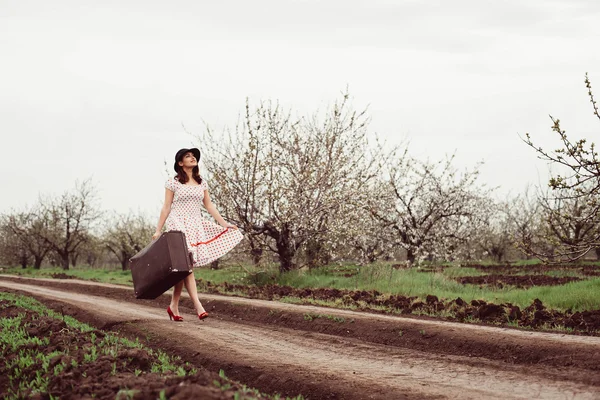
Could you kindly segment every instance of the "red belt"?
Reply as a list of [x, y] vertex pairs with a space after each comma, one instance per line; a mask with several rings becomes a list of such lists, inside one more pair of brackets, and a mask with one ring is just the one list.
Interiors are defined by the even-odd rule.
[[191, 244], [192, 247], [195, 247], [204, 244], [208, 244], [214, 241], [227, 232], [230, 228], [228, 226], [224, 231], [220, 233], [216, 236], [209, 240], [205, 242], [198, 242], [194, 244]]

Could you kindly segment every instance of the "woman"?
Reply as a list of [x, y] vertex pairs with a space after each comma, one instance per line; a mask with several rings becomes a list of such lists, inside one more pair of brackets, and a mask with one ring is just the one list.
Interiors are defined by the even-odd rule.
[[[200, 151], [196, 148], [179, 150], [175, 156], [174, 169], [178, 175], [166, 181], [165, 188], [165, 200], [160, 215], [157, 228], [152, 238], [154, 240], [160, 236], [163, 226], [166, 222], [168, 230], [176, 230], [184, 232], [188, 246], [188, 250], [193, 253], [194, 267], [206, 265], [219, 258], [235, 247], [243, 237], [237, 226], [227, 223], [219, 213], [210, 198], [206, 181], [199, 176], [198, 162], [200, 158]], [[198, 298], [195, 278], [193, 272], [183, 280], [175, 285], [170, 305], [167, 310], [170, 319], [177, 321], [184, 321], [179, 314], [178, 305], [183, 286], [185, 285], [200, 320], [209, 317]], [[205, 219], [201, 213], [201, 203], [209, 213], [219, 225]]]

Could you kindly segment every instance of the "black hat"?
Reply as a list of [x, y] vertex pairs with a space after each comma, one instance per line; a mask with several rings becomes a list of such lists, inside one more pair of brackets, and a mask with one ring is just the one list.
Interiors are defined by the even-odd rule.
[[201, 161], [200, 160], [200, 150], [197, 148], [193, 148], [189, 149], [183, 148], [178, 151], [175, 156], [175, 160], [174, 167], [175, 172], [178, 172], [178, 162], [182, 160], [183, 157], [186, 153], [191, 152], [195, 157], [197, 162]]

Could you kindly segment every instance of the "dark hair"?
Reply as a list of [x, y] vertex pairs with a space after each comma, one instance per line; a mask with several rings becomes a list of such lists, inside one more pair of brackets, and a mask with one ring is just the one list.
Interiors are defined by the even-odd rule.
[[[186, 184], [188, 181], [188, 175], [183, 169], [181, 166], [177, 165], [177, 175], [174, 177], [182, 184]], [[202, 184], [202, 179], [199, 174], [199, 167], [195, 166], [192, 171], [192, 175], [194, 179], [198, 184]]]

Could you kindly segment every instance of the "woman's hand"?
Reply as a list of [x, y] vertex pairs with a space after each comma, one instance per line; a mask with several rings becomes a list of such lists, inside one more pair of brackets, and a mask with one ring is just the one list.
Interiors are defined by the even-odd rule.
[[153, 241], [157, 239], [161, 234], [163, 232], [157, 231], [153, 234], [152, 239]]
[[225, 228], [227, 228], [236, 229], [237, 231], [238, 227], [236, 225], [228, 223], [223, 224], [225, 225], [221, 225]]

